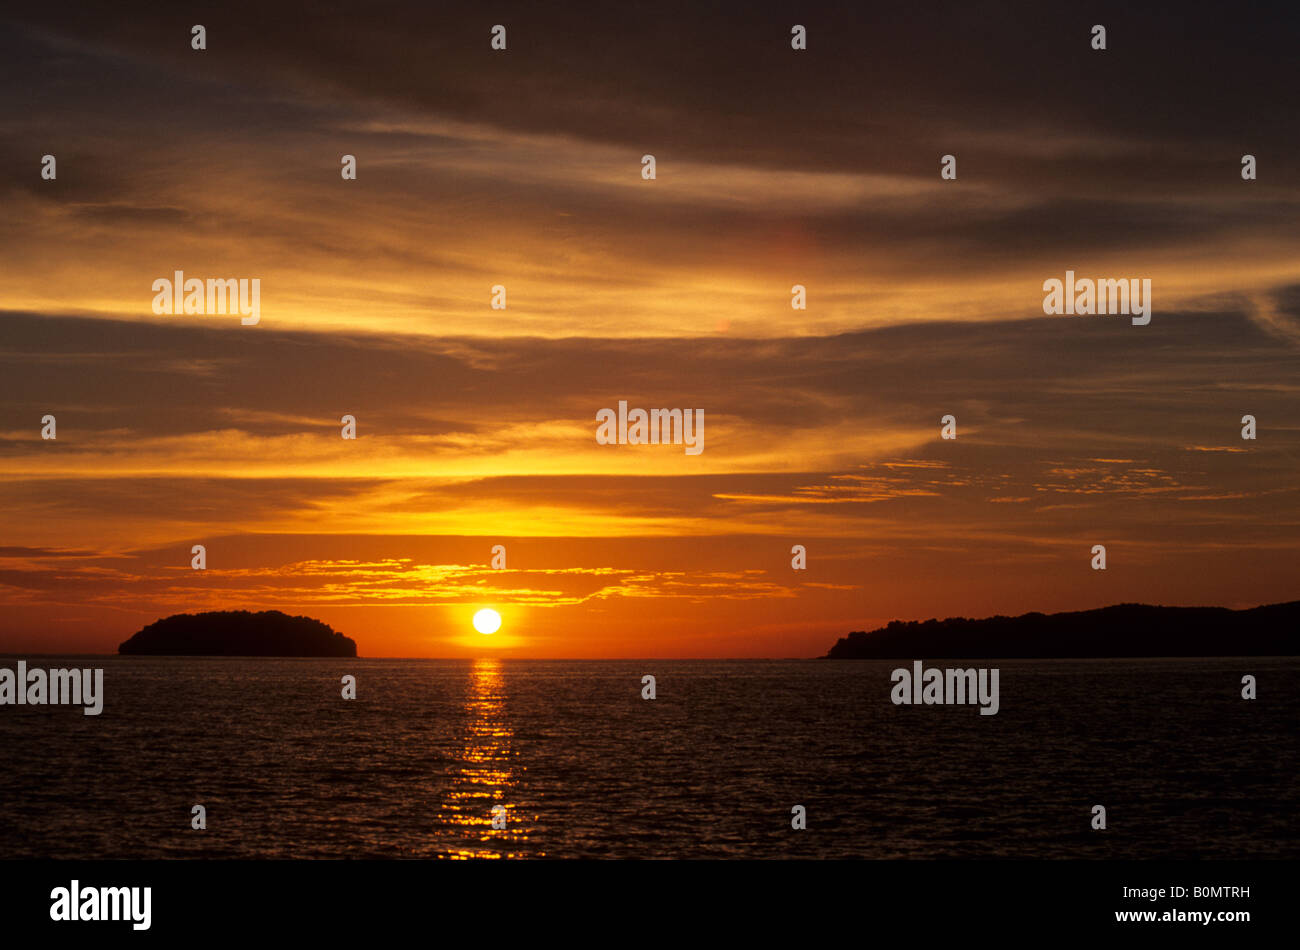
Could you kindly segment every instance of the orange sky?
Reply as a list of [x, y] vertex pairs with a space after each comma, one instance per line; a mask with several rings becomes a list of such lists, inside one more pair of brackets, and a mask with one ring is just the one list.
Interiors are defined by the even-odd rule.
[[[142, 625], [170, 613], [221, 608], [276, 609], [318, 617], [357, 640], [364, 656], [819, 656], [841, 635], [893, 619], [1084, 608], [1122, 601], [1239, 606], [1296, 598], [1300, 241], [1293, 110], [1280, 110], [1267, 57], [1236, 68], [1214, 34], [1183, 36], [1183, 48], [1216, 50], [1217, 73], [1118, 47], [1100, 67], [1050, 13], [1029, 11], [975, 49], [956, 9], [943, 27], [859, 11], [809, 30], [816, 44], [792, 59], [785, 12], [758, 10], [742, 23], [698, 12], [697, 29], [513, 8], [509, 54], [494, 58], [475, 16], [413, 10], [403, 25], [287, 27], [239, 3], [209, 22], [210, 49], [188, 50], [188, 23], [158, 15], [123, 33], [113, 18], [14, 14], [0, 44], [9, 98], [31, 108], [1, 115], [0, 322], [0, 652], [109, 652]], [[1065, 273], [1153, 280], [1153, 321], [1044, 316], [1042, 282]], [[151, 282], [179, 270], [196, 277], [261, 279], [261, 323], [242, 327], [238, 315], [154, 315]], [[597, 445], [595, 413], [623, 399], [634, 407], [703, 409], [706, 447]], [[483, 605], [502, 611], [500, 634], [473, 634], [469, 619]], [[1241, 181], [1239, 155], [1260, 154], [1260, 180]], [[1192, 126], [1175, 107], [1190, 96], [1206, 105]], [[1148, 38], [1159, 25], [1134, 13], [1127, 30]], [[939, 179], [943, 153], [958, 155], [957, 181]], [[1094, 543], [1108, 545], [1108, 571], [1088, 567]], [[208, 570], [190, 570], [190, 547], [207, 545]], [[957, 416], [958, 440], [940, 440], [940, 417]], [[357, 156], [357, 180], [340, 178], [341, 154]], [[342, 414], [356, 415], [358, 439], [339, 438]], [[1239, 438], [1244, 413], [1258, 418], [1258, 440]], [[807, 546], [808, 570], [791, 569], [791, 545]], [[43, 154], [57, 155], [58, 179], [40, 179]], [[658, 178], [642, 181], [640, 157], [656, 154]], [[507, 570], [487, 566], [496, 543], [507, 545]], [[40, 439], [44, 414], [57, 416], [58, 440]], [[489, 308], [492, 285], [507, 286], [507, 309]], [[807, 286], [807, 310], [790, 308], [793, 284]]]

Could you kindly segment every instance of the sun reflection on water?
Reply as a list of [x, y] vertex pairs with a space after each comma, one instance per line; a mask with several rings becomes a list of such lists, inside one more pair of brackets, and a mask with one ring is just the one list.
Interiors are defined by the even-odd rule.
[[[520, 857], [526, 853], [520, 846], [527, 842], [530, 830], [511, 793], [518, 785], [512, 766], [512, 731], [506, 711], [505, 684], [501, 662], [496, 659], [478, 659], [472, 664], [465, 706], [467, 717], [465, 742], [441, 818], [461, 831], [462, 846], [448, 854], [452, 859]], [[497, 805], [505, 809], [505, 828], [493, 828], [493, 810]], [[531, 856], [541, 856], [535, 852], [527, 852]]]

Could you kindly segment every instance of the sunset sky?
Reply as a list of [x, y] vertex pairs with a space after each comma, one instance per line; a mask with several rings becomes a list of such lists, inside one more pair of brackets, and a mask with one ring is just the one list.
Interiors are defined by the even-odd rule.
[[[148, 621], [185, 610], [277, 609], [316, 617], [357, 640], [361, 655], [580, 657], [819, 656], [842, 634], [895, 620], [1089, 608], [1123, 601], [1241, 607], [1300, 598], [1300, 121], [1295, 110], [1297, 24], [1272, 12], [1185, 3], [1139, 12], [1116, 3], [1066, 15], [1033, 3], [1004, 5], [1000, 17], [954, 5], [637, 3], [576, 13], [540, 4], [312, 4], [291, 15], [260, 2], [176, 7], [29, 5], [0, 19], [0, 489], [0, 652], [109, 652]], [[1152, 279], [1153, 318], [1044, 316], [1042, 283], [1069, 270], [1083, 276]], [[703, 409], [705, 447], [597, 445], [595, 413], [622, 400], [634, 407]], [[262, 316], [153, 314], [151, 283], [178, 270], [193, 278], [260, 278]], [[475, 634], [469, 620], [483, 606], [503, 614], [499, 634]], [[941, 155], [956, 155], [958, 180], [940, 180]], [[1241, 180], [1241, 155], [1257, 156], [1258, 181]], [[208, 570], [190, 569], [191, 545], [206, 545]], [[789, 48], [794, 23], [807, 26], [808, 50]], [[1107, 26], [1108, 49], [1090, 49], [1092, 24]], [[791, 569], [791, 545], [807, 546], [808, 570]], [[190, 49], [192, 24], [207, 26], [207, 50]], [[508, 288], [507, 310], [489, 308], [492, 285]], [[791, 309], [791, 285], [807, 286], [807, 310]], [[958, 439], [939, 438], [944, 414], [957, 416]], [[357, 156], [357, 180], [340, 178], [342, 155]], [[356, 415], [358, 439], [339, 437], [343, 414]], [[40, 438], [44, 414], [57, 416], [57, 441]], [[1108, 547], [1105, 573], [1088, 565], [1097, 543]], [[488, 46], [496, 23], [508, 28], [505, 52]], [[41, 180], [44, 154], [57, 156], [57, 180]], [[1258, 439], [1241, 439], [1242, 415], [1258, 419]], [[489, 567], [494, 544], [506, 545], [507, 570]], [[644, 153], [656, 156], [657, 180], [641, 180]]]

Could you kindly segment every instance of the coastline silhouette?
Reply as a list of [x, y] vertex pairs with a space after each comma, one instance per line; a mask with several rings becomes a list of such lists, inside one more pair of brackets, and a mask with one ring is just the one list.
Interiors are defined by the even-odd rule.
[[213, 611], [194, 614], [176, 614], [147, 625], [119, 646], [118, 653], [124, 655], [304, 657], [357, 657], [355, 641], [337, 632], [321, 621], [304, 616], [291, 616], [275, 610], [255, 612], [242, 611]]
[[1171, 607], [1137, 604], [1120, 604], [1096, 609], [1048, 614], [1033, 612], [1014, 617], [932, 619], [922, 622], [896, 620], [871, 632], [857, 631], [839, 639], [824, 657], [831, 659], [911, 659], [919, 657], [1004, 658], [1062, 658], [1287, 656], [1295, 654], [1295, 631], [1300, 623], [1300, 600], [1240, 610], [1218, 607]]

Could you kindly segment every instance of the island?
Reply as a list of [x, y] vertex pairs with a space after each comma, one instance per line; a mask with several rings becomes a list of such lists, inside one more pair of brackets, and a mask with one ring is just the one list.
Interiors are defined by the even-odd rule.
[[1300, 601], [1236, 610], [1220, 607], [1172, 607], [1137, 604], [1122, 604], [1082, 611], [1047, 614], [1033, 612], [1014, 617], [998, 616], [981, 619], [953, 618], [903, 622], [897, 620], [875, 630], [853, 632], [838, 641], [823, 658], [838, 659], [1191, 657], [1243, 656], [1290, 656], [1296, 653], [1296, 632], [1300, 619]]
[[118, 647], [118, 653], [124, 655], [183, 656], [313, 657], [356, 657], [356, 641], [335, 631], [323, 622], [304, 616], [291, 616], [276, 610], [256, 612], [242, 611], [213, 611], [194, 614], [176, 614], [147, 625]]

